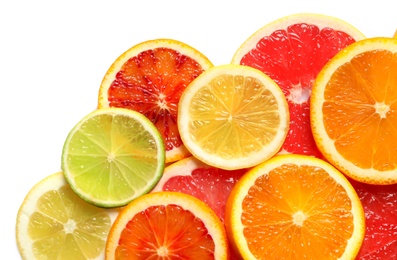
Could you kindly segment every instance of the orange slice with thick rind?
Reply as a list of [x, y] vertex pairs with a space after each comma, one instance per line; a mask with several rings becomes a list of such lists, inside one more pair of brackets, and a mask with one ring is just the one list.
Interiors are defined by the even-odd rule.
[[397, 47], [397, 39], [383, 37], [385, 38], [370, 38], [359, 41], [346, 48], [336, 55], [320, 72], [313, 87], [311, 103], [311, 124], [315, 140], [326, 159], [347, 175], [359, 181], [372, 184], [386, 184], [397, 183]]
[[240, 179], [233, 188], [226, 205], [225, 223], [229, 238], [233, 246], [240, 254], [243, 259], [354, 259], [358, 252], [363, 241], [365, 230], [365, 221], [364, 212], [359, 197], [346, 177], [330, 164], [322, 160], [310, 156], [290, 154], [286, 155], [279, 155], [253, 168]]

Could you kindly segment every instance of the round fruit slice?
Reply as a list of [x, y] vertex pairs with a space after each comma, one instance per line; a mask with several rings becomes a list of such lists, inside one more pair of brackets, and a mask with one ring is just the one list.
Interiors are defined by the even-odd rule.
[[396, 235], [397, 225], [397, 184], [391, 185], [375, 185], [367, 184], [352, 180], [350, 180], [357, 193], [360, 198], [364, 209], [366, 220], [366, 229], [364, 241], [357, 257], [357, 259], [397, 259], [397, 239]]
[[313, 83], [318, 73], [327, 61], [343, 48], [364, 37], [358, 30], [346, 22], [333, 17], [316, 14], [304, 13], [283, 17], [268, 24], [261, 28], [249, 37], [239, 48], [234, 55], [232, 63], [250, 66], [259, 69], [275, 81], [281, 88], [287, 99], [290, 113], [290, 129], [280, 153], [290, 153], [317, 156], [315, 157], [323, 158], [314, 141], [310, 127], [309, 108], [309, 101]]
[[182, 192], [193, 196], [203, 201], [212, 208], [219, 218], [223, 221], [226, 202], [231, 190], [235, 184], [246, 171], [246, 169], [232, 170], [229, 171], [210, 166], [200, 161], [191, 155], [190, 157], [181, 160], [170, 165], [165, 168], [163, 175], [152, 192], [163, 191], [173, 191]]
[[66, 181], [62, 172], [51, 175], [40, 181], [29, 191], [19, 209], [16, 222], [16, 238], [19, 251], [23, 260], [24, 259], [103, 259], [104, 257], [106, 238], [113, 222], [117, 215], [118, 211], [114, 210], [98, 208], [84, 201], [75, 194]]
[[159, 132], [149, 119], [138, 112], [122, 108], [104, 108], [93, 111], [78, 122], [68, 135], [63, 148], [62, 161], [62, 169], [68, 182], [73, 190], [82, 198], [92, 204], [103, 207], [117, 207], [126, 205], [132, 200], [151, 190], [162, 176], [165, 163], [165, 151], [163, 141]]
[[183, 108], [178, 111], [178, 125], [181, 137], [187, 149], [198, 159], [214, 167], [229, 170], [247, 168], [258, 164], [271, 157], [278, 152], [284, 141], [288, 131], [289, 119], [288, 106], [281, 90], [276, 83], [260, 71], [247, 66], [235, 65], [223, 65], [210, 68], [192, 81], [180, 98], [179, 106]]
[[361, 202], [354, 189], [344, 175], [331, 165], [320, 159], [310, 156], [289, 154], [287, 155], [279, 155], [255, 167], [245, 174], [233, 188], [226, 205], [225, 223], [228, 234], [233, 246], [239, 251], [243, 259], [355, 259], [363, 240], [365, 231], [365, 219]]
[[222, 223], [210, 207], [200, 200], [192, 196], [178, 192], [170, 192], [164, 191], [144, 195], [133, 201], [122, 210], [118, 216], [109, 233], [106, 246], [106, 259], [111, 260], [116, 259], [120, 260], [129, 259], [228, 259], [228, 248], [226, 232]]
[[170, 39], [157, 39], [140, 43], [132, 47], [115, 60], [107, 72], [100, 86], [98, 104], [99, 108], [106, 107], [119, 107], [126, 108], [140, 112], [150, 119], [155, 125], [162, 135], [166, 149], [166, 162], [172, 162], [188, 156], [189, 152], [185, 148], [180, 138], [177, 126], [177, 119], [178, 103], [181, 95], [188, 84], [205, 70], [212, 66], [212, 63], [201, 53], [192, 47], [184, 43]]
[[333, 58], [320, 72], [313, 87], [311, 106], [311, 122], [315, 141], [327, 160], [353, 179], [366, 183], [377, 184], [386, 184], [397, 183], [397, 87], [397, 39], [389, 38], [371, 38], [359, 41], [347, 47]]

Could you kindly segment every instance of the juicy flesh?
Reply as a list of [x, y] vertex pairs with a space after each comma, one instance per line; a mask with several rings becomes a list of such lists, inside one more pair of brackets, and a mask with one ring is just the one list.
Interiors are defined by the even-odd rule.
[[364, 240], [356, 259], [397, 259], [397, 239], [396, 235], [397, 225], [397, 184], [389, 185], [374, 185], [366, 184], [351, 180], [351, 182], [355, 189], [363, 205], [366, 221], [366, 230]]
[[[151, 181], [158, 165], [157, 150], [157, 145], [150, 133], [144, 129], [142, 125], [129, 117], [106, 115], [99, 115], [86, 122], [73, 137], [69, 145], [68, 166], [75, 175], [74, 180], [81, 189], [88, 192], [93, 198], [111, 202], [115, 200], [124, 200], [129, 198], [147, 187]], [[92, 134], [94, 130], [96, 134]]]
[[193, 59], [174, 50], [167, 48], [156, 48], [151, 50], [143, 51], [136, 56], [129, 59], [121, 68], [108, 90], [108, 99], [110, 107], [119, 107], [128, 108], [139, 112], [145, 115], [154, 123], [161, 133], [165, 142], [167, 152], [175, 147], [180, 147], [182, 144], [177, 126], [177, 113], [179, 100], [182, 93], [190, 82], [203, 72], [201, 65]]
[[47, 192], [39, 199], [37, 206], [37, 211], [30, 216], [28, 227], [28, 235], [33, 241], [32, 248], [36, 259], [77, 259], [75, 260], [93, 259], [99, 256], [103, 251], [108, 232], [111, 226], [111, 221], [109, 215], [99, 208], [93, 206], [85, 202], [76, 195], [67, 185], [60, 189]]
[[244, 235], [247, 239], [250, 250], [257, 259], [336, 259], [342, 255], [353, 230], [353, 224], [352, 205], [345, 190], [337, 183], [322, 169], [317, 167], [304, 165], [300, 166], [287, 164], [281, 166], [258, 178], [255, 183], [250, 189], [242, 204], [243, 209], [242, 222], [244, 229]]
[[158, 206], [151, 206], [134, 216], [127, 224], [121, 234], [115, 254], [115, 259], [198, 259], [214, 259], [215, 244], [204, 223], [190, 212], [176, 205], [160, 205]]
[[177, 176], [169, 179], [163, 186], [163, 190], [183, 192], [198, 198], [208, 204], [215, 212], [222, 221], [224, 220], [226, 200], [235, 184], [246, 171], [245, 169], [228, 171], [228, 170], [219, 169], [214, 167], [210, 167], [208, 168], [197, 168], [192, 171], [191, 175]]
[[203, 150], [209, 153], [214, 153], [223, 158], [232, 159], [236, 157], [246, 157], [259, 151], [265, 146], [269, 145], [274, 138], [281, 123], [276, 99], [270, 91], [264, 87], [256, 78], [230, 75], [221, 75], [210, 82], [196, 93], [194, 98], [190, 107], [190, 132], [195, 140], [195, 143], [199, 143]]
[[309, 100], [313, 83], [317, 75], [326, 62], [336, 54], [341, 49], [354, 42], [354, 39], [345, 33], [329, 28], [324, 28], [320, 30], [316, 25], [302, 23], [291, 25], [286, 29], [273, 32], [271, 35], [263, 37], [258, 43], [254, 49], [249, 52], [241, 59], [240, 64], [250, 66], [259, 69], [271, 77], [281, 88], [286, 96], [289, 105], [290, 115], [290, 129], [285, 142], [282, 148], [282, 152], [290, 153], [312, 155], [321, 158], [323, 157], [317, 148], [312, 135], [309, 116]]
[[353, 58], [350, 62], [343, 65], [337, 69], [327, 84], [324, 96], [325, 101], [323, 107], [324, 121], [326, 132], [333, 141], [338, 152], [347, 160], [361, 168], [381, 171], [394, 170], [397, 166], [397, 54], [382, 50], [366, 52]]

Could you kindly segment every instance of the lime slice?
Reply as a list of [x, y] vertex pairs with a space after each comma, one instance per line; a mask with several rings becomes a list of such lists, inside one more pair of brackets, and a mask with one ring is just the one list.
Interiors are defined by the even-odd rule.
[[121, 108], [102, 108], [94, 111], [86, 116], [71, 130], [64, 144], [62, 156], [62, 169], [70, 186], [81, 198], [90, 203], [102, 207], [115, 207], [124, 206], [134, 199], [148, 192], [156, 185], [163, 173], [165, 161], [165, 147], [160, 133], [150, 120], [139, 112]]
[[18, 248], [22, 259], [104, 259], [105, 245], [108, 233], [119, 211], [115, 209], [107, 209], [96, 207], [86, 202], [75, 194], [66, 181], [61, 171], [45, 178], [32, 187], [26, 196], [18, 211], [16, 223], [16, 239]]

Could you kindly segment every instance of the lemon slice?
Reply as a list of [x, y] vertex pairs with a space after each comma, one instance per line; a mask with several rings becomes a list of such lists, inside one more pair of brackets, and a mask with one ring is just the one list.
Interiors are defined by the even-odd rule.
[[105, 244], [108, 233], [118, 213], [116, 209], [105, 209], [93, 206], [80, 198], [73, 192], [63, 176], [62, 172], [58, 172], [47, 177], [39, 182], [29, 191], [20, 207], [17, 215], [16, 228], [16, 238], [19, 251], [21, 255], [22, 259], [104, 259]]
[[151, 190], [156, 184], [163, 173], [165, 161], [165, 150], [163, 141], [159, 132], [150, 120], [138, 112], [123, 108], [104, 108], [93, 111], [86, 116], [71, 130], [65, 142], [62, 157], [62, 169], [68, 182], [74, 191], [82, 198], [92, 204], [103, 207], [115, 207], [124, 206], [134, 199]]
[[179, 103], [178, 126], [181, 137], [187, 149], [198, 159], [212, 166], [229, 170], [251, 167], [270, 158], [279, 151], [285, 139], [289, 125], [289, 114], [288, 107], [285, 97], [277, 84], [261, 71], [247, 66], [237, 65], [223, 65], [213, 67], [204, 72], [191, 82], [181, 97]]

